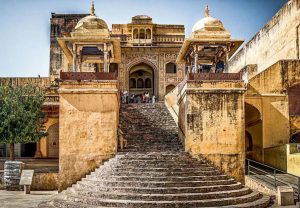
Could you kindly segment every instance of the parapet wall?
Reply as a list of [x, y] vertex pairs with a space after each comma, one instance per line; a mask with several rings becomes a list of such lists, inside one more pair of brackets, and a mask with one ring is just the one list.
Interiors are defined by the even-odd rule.
[[299, 59], [300, 27], [300, 0], [291, 0], [286, 3], [268, 23], [229, 61], [229, 72], [237, 72], [246, 66], [246, 65], [257, 64], [257, 73], [261, 72], [273, 64], [282, 59]]
[[59, 190], [63, 190], [77, 181], [100, 165], [106, 160], [112, 157], [117, 152], [117, 129], [119, 117], [119, 104], [118, 81], [80, 82], [73, 82], [63, 82], [60, 86], [59, 93], [60, 97], [59, 138], [59, 173], [60, 183]]

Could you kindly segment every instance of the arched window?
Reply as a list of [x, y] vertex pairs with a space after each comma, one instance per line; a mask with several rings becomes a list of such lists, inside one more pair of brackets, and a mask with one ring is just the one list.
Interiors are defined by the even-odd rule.
[[144, 88], [144, 83], [143, 79], [139, 78], [137, 81], [137, 88]]
[[151, 39], [151, 31], [152, 30], [148, 29], [146, 31], [146, 39]]
[[151, 88], [152, 86], [151, 79], [149, 78], [148, 77], [145, 81], [145, 88]]
[[176, 73], [176, 64], [175, 64], [171, 62], [169, 63], [167, 63], [166, 66], [166, 73]]
[[129, 85], [131, 89], [132, 88], [136, 88], [136, 81], [133, 77], [132, 79], [131, 77]]
[[138, 29], [134, 29], [133, 32], [133, 39], [138, 39]]
[[146, 35], [145, 33], [145, 29], [140, 29], [139, 39], [145, 39]]

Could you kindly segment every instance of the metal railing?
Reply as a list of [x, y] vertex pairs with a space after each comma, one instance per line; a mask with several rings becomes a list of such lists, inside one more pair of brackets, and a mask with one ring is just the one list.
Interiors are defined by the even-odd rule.
[[[292, 174], [290, 174], [275, 168], [259, 162], [250, 159], [246, 159], [247, 173], [247, 175], [251, 176], [252, 175], [257, 176], [258, 179], [264, 181], [264, 182], [269, 184], [275, 188], [275, 190], [278, 186], [282, 185], [286, 185], [291, 186], [294, 190], [295, 198], [299, 203], [300, 201], [300, 177]], [[294, 180], [294, 182], [286, 180], [289, 178]]]

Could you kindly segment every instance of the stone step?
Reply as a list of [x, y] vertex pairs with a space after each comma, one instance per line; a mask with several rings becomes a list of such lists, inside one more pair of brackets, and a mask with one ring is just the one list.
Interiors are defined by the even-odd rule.
[[219, 206], [234, 205], [242, 203], [252, 202], [263, 197], [255, 191], [251, 193], [246, 195], [235, 197], [230, 197], [219, 199], [209, 199], [197, 200], [179, 201], [175, 200], [169, 201], [160, 201], [138, 200], [134, 200], [112, 199], [108, 198], [104, 199], [101, 199], [93, 197], [88, 197], [76, 195], [64, 195], [64, 199], [68, 201], [78, 202], [86, 204], [95, 206], [116, 207], [123, 207], [125, 206], [129, 208], [135, 208], [139, 207], [148, 208], [158, 207], [163, 208], [170, 208], [179, 207], [186, 208], [197, 207], [201, 207], [205, 206], [212, 207]]
[[217, 192], [197, 193], [188, 193], [166, 194], [150, 194], [128, 193], [105, 192], [83, 191], [78, 191], [74, 189], [68, 191], [66, 194], [84, 196], [89, 197], [93, 197], [101, 199], [108, 199], [106, 198], [113, 199], [133, 200], [154, 201], [170, 201], [174, 200], [178, 201], [197, 200], [221, 198], [233, 197], [237, 197], [245, 195], [252, 193], [252, 191], [248, 188], [244, 188], [237, 190], [229, 190]]
[[178, 182], [168, 181], [119, 181], [103, 180], [99, 181], [94, 178], [82, 178], [82, 180], [77, 183], [92, 184], [95, 186], [119, 187], [148, 187], [152, 188], [157, 187], [191, 187], [210, 186], [225, 185], [237, 183], [232, 179], [223, 180], [203, 181], [182, 181]]
[[127, 193], [154, 194], [166, 194], [187, 193], [198, 193], [215, 192], [229, 190], [235, 190], [243, 188], [242, 184], [238, 182], [233, 184], [222, 185], [214, 186], [189, 187], [157, 187], [153, 188], [149, 187], [114, 187], [96, 186], [92, 185], [94, 184], [80, 183], [79, 182], [71, 187], [77, 190], [88, 190], [98, 192], [98, 191], [102, 191], [123, 193]]
[[123, 176], [115, 175], [101, 176], [94, 174], [96, 173], [91, 173], [93, 174], [87, 176], [86, 178], [96, 178], [99, 180], [106, 179], [110, 178], [111, 180], [120, 181], [150, 181], [148, 182], [155, 181], [171, 181], [175, 182], [186, 181], [195, 181], [200, 180], [204, 181], [211, 180], [227, 180], [228, 178], [229, 177], [225, 175], [207, 176], [193, 176], [179, 177], [181, 176], [173, 177], [153, 177], [133, 176]]
[[215, 171], [216, 169], [212, 167], [205, 167], [201, 166], [197, 167], [176, 167], [172, 166], [168, 167], [148, 167], [130, 166], [126, 166], [126, 167], [118, 165], [113, 165], [110, 167], [114, 169], [114, 172], [128, 172], [126, 171], [133, 172], [143, 172], [141, 171], [148, 172], [153, 172], [151, 171], [160, 172], [179, 172], [183, 171], [186, 172], [186, 171], [190, 172], [207, 171]]

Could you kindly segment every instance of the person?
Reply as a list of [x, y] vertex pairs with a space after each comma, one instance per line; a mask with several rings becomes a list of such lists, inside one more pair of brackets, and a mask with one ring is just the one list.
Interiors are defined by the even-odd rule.
[[142, 95], [142, 102], [145, 103], [146, 99], [145, 94], [144, 92]]
[[125, 89], [123, 93], [123, 99], [122, 99], [124, 104], [127, 103], [128, 103], [128, 91]]
[[153, 95], [152, 98], [152, 102], [154, 105], [155, 101], [155, 95]]
[[224, 66], [224, 62], [222, 60], [218, 60], [218, 62], [216, 64], [216, 73], [222, 73], [225, 67]]
[[147, 93], [146, 91], [145, 96], [146, 103], [149, 103], [150, 97], [150, 95], [148, 91]]
[[128, 144], [127, 140], [125, 139], [123, 135], [124, 135], [124, 134], [121, 128], [121, 126], [119, 123], [118, 130], [118, 147], [120, 150], [124, 150], [122, 149], [127, 148]]
[[130, 103], [135, 103], [135, 97], [134, 93], [132, 93], [130, 99]]
[[139, 96], [141, 95], [137, 96], [136, 101], [137, 103], [141, 103], [141, 96]]

